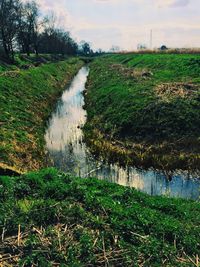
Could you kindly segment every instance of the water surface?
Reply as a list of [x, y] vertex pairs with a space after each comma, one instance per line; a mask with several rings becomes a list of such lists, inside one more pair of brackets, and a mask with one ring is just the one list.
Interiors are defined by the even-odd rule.
[[69, 172], [75, 175], [83, 177], [95, 177], [122, 185], [132, 187], [152, 195], [165, 195], [173, 197], [178, 197], [195, 199], [199, 199], [200, 195], [200, 180], [198, 176], [194, 177], [190, 177], [186, 172], [175, 172], [170, 182], [162, 172], [151, 170], [141, 170], [128, 166], [124, 169], [116, 164], [107, 164], [101, 161], [94, 159], [86, 145], [83, 141], [83, 133], [81, 128], [86, 121], [87, 113], [83, 108], [84, 102], [84, 98], [82, 93], [85, 88], [85, 86], [89, 72], [89, 68], [85, 65], [78, 73], [73, 80], [69, 88], [65, 90], [62, 96], [59, 100], [55, 111], [49, 121], [45, 136], [47, 149], [49, 156], [49, 165], [54, 166], [65, 172]]

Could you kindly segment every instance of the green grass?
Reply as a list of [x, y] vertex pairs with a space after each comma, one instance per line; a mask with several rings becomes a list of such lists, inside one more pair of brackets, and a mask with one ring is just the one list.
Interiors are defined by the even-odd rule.
[[0, 248], [1, 254], [5, 255], [0, 260], [3, 265], [11, 264], [11, 266], [30, 266], [34, 264], [38, 266], [76, 266], [186, 266], [194, 266], [192, 261], [196, 262], [200, 247], [200, 203], [181, 199], [172, 199], [164, 197], [151, 197], [135, 190], [95, 179], [79, 179], [67, 174], [60, 173], [55, 169], [46, 169], [39, 172], [31, 173], [16, 178], [12, 177], [0, 177], [0, 231], [4, 233]]
[[[83, 63], [77, 58], [69, 58], [68, 60], [45, 64], [38, 67], [29, 64], [31, 60], [32, 64], [35, 59], [17, 58], [17, 64], [10, 66], [3, 64], [4, 68], [0, 72], [0, 145], [1, 167], [5, 168], [7, 167], [19, 171], [23, 171], [38, 169], [42, 166], [44, 166], [45, 159], [44, 148], [44, 135], [46, 122], [55, 104], [56, 100], [62, 92], [65, 85], [71, 81], [71, 80]], [[23, 66], [25, 63], [31, 67], [27, 70], [24, 70], [18, 67]]]
[[[0, 266], [38, 266], [42, 267], [53, 266], [165, 266], [197, 266], [200, 247], [200, 203], [191, 200], [175, 199], [163, 197], [151, 197], [135, 190], [92, 178], [88, 179], [80, 179], [68, 174], [64, 174], [55, 169], [44, 169], [37, 172], [28, 173], [17, 177], [7, 176], [0, 176], [0, 231], [1, 235], [0, 250]], [[183, 68], [183, 74], [177, 77], [179, 70], [174, 60], [185, 61], [165, 54], [166, 64], [162, 63], [164, 59], [159, 55], [116, 55], [96, 59], [91, 65], [91, 72], [88, 84], [88, 92], [86, 99], [89, 119], [85, 129], [97, 147], [101, 146], [102, 150], [108, 153], [117, 146], [117, 151], [120, 158], [124, 158], [128, 150], [128, 156], [132, 157], [132, 146], [134, 142], [138, 156], [133, 159], [146, 160], [146, 150], [157, 153], [154, 137], [159, 134], [155, 132], [149, 137], [145, 128], [139, 133], [134, 132], [131, 125], [135, 122], [132, 118], [140, 118], [143, 110], [144, 118], [154, 111], [150, 108], [160, 103], [153, 87], [171, 77], [171, 81], [180, 81], [198, 83], [199, 78], [194, 69], [191, 75]], [[38, 67], [34, 66], [35, 58], [18, 57], [15, 65], [9, 66], [1, 63], [0, 74], [0, 145], [1, 167], [24, 171], [38, 169], [45, 164], [44, 145], [44, 139], [45, 123], [57, 99], [64, 87], [83, 64], [79, 59], [73, 58], [60, 62], [44, 64]], [[168, 140], [165, 136], [158, 136], [159, 142], [175, 140], [179, 137], [176, 131], [171, 133]], [[152, 71], [154, 75], [147, 79], [140, 78], [140, 71], [145, 68]], [[196, 65], [197, 56], [193, 56], [183, 55], [184, 60]], [[167, 103], [169, 107], [174, 100], [172, 96], [164, 96], [162, 107]], [[193, 112], [189, 99], [183, 98], [182, 102], [175, 100], [185, 108], [186, 103]], [[197, 136], [196, 131], [198, 124], [193, 128], [192, 137], [196, 146]], [[136, 77], [131, 77], [129, 72], [136, 64], [137, 68]], [[188, 132], [184, 136], [184, 143], [187, 139], [191, 146], [191, 139]], [[191, 102], [198, 103], [196, 92]], [[30, 68], [23, 70], [27, 64]], [[45, 62], [50, 60], [46, 55]], [[195, 111], [192, 120], [196, 118]], [[148, 112], [144, 112], [148, 106]], [[172, 142], [171, 146], [177, 145]], [[170, 128], [166, 126], [169, 133]], [[157, 70], [161, 72], [156, 74]]]
[[[109, 55], [96, 59], [91, 65], [90, 74], [87, 89], [86, 102], [86, 106], [88, 114], [88, 120], [86, 128], [87, 139], [92, 139], [93, 144], [95, 139], [99, 139], [99, 148], [106, 141], [118, 143], [118, 155], [124, 147], [128, 150], [126, 154], [132, 155], [127, 160], [138, 165], [144, 164], [148, 167], [153, 164], [155, 167], [184, 168], [198, 168], [200, 155], [199, 153], [200, 149], [200, 80], [199, 76], [200, 66], [200, 55], [179, 54], [121, 54], [117, 55]], [[105, 151], [110, 147], [107, 143]]]

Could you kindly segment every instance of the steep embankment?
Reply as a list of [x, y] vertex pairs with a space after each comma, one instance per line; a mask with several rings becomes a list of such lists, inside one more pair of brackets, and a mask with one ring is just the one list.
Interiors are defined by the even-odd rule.
[[88, 114], [88, 120], [85, 130], [87, 138], [93, 146], [93, 150], [98, 153], [99, 149], [112, 159], [126, 160], [127, 162], [145, 167], [153, 166], [159, 168], [171, 169], [175, 168], [190, 169], [199, 168], [200, 164], [200, 82], [199, 74], [200, 70], [200, 55], [146, 54], [142, 55], [138, 54], [128, 54], [124, 55], [110, 55], [98, 58], [91, 64], [91, 69], [87, 87], [86, 100], [86, 106]]
[[72, 58], [67, 60], [53, 63], [43, 64], [38, 67], [24, 65], [24, 68], [30, 68], [26, 70], [14, 67], [8, 69], [3, 66], [0, 70], [0, 154], [0, 171], [7, 170], [21, 172], [38, 169], [45, 164], [44, 143], [44, 138], [45, 124], [48, 117], [56, 100], [61, 93], [65, 85], [71, 80], [83, 63], [83, 62], [76, 58]]
[[186, 266], [199, 266], [198, 254], [200, 250], [200, 203], [179, 199], [172, 199], [161, 197], [151, 197], [135, 190], [95, 179], [79, 179], [66, 174], [60, 173], [54, 169], [48, 169], [35, 173], [30, 173], [17, 178], [9, 177], [0, 177], [0, 230], [1, 234], [0, 255], [0, 266], [7, 266], [129, 266]]

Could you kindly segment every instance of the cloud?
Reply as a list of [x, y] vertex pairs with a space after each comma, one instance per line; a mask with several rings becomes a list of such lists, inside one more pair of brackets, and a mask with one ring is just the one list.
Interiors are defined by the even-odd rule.
[[120, 3], [120, 0], [94, 0], [94, 2], [101, 3], [110, 3], [108, 4], [113, 3], [111, 4], [116, 3]]
[[187, 6], [190, 2], [190, 0], [157, 0], [156, 3], [157, 3], [159, 7], [172, 7], [170, 8], [177, 7], [183, 7]]
[[189, 5], [190, 1], [188, 0], [176, 0], [178, 1], [173, 1], [175, 2], [171, 4], [171, 7], [184, 7], [188, 5]]
[[123, 0], [123, 2], [120, 0], [92, 0], [97, 3], [108, 4], [125, 4], [129, 2], [129, 3], [140, 4], [147, 5], [151, 3], [149, 2], [154, 2], [157, 6], [162, 7], [183, 7], [187, 6], [190, 2], [192, 0]]
[[[43, 15], [53, 11], [56, 15], [60, 22], [60, 26], [71, 32], [73, 38], [76, 38], [77, 41], [85, 40], [91, 43], [94, 49], [101, 48], [105, 50], [109, 49], [113, 45], [117, 45], [126, 50], [132, 50], [136, 48], [138, 43], [144, 43], [149, 45], [150, 39], [150, 29], [153, 29], [153, 47], [159, 47], [162, 43], [169, 47], [190, 46], [200, 46], [200, 31], [199, 16], [200, 0], [67, 0], [60, 0], [56, 1], [50, 0], [37, 0], [41, 7]], [[187, 8], [187, 12], [180, 12], [179, 8], [183, 8]]]

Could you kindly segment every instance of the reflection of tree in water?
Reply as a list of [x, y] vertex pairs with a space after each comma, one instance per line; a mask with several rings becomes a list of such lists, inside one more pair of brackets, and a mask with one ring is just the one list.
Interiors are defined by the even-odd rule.
[[166, 180], [170, 182], [171, 180], [172, 182], [174, 172], [170, 170], [163, 170], [163, 174], [165, 175]]
[[77, 161], [72, 142], [69, 142], [69, 143], [65, 145], [64, 154], [65, 154], [64, 157], [63, 164], [65, 169], [73, 174], [78, 174], [76, 173], [77, 165]]
[[68, 144], [69, 155], [70, 153], [70, 155], [73, 154], [73, 146], [71, 142]]
[[76, 169], [77, 165], [76, 157], [75, 156], [73, 152], [73, 147], [72, 143], [70, 143], [65, 145], [64, 149], [62, 149], [58, 151], [55, 150], [49, 151], [49, 155], [51, 159], [51, 165], [52, 165], [57, 168], [60, 169], [65, 172], [69, 172], [73, 174], [76, 174], [74, 170]]

